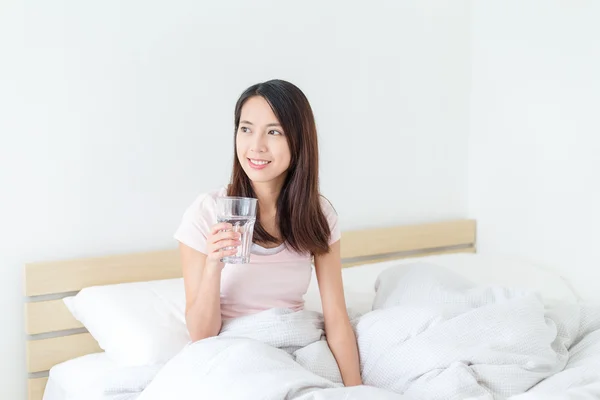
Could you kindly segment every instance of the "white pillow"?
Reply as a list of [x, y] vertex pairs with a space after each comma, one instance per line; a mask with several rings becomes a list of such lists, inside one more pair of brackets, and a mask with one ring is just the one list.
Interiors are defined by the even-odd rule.
[[64, 303], [75, 318], [81, 322], [98, 342], [110, 359], [124, 366], [137, 366], [163, 364], [183, 348], [190, 340], [185, 321], [185, 295], [182, 278], [174, 279], [109, 285], [84, 288], [77, 295], [64, 298]]
[[[542, 298], [548, 303], [555, 302], [563, 302], [574, 303], [578, 302], [578, 297], [559, 273], [539, 267], [531, 263], [513, 258], [467, 253], [454, 254], [407, 258], [402, 260], [394, 260], [370, 264], [366, 264], [343, 269], [342, 274], [346, 303], [348, 309], [362, 314], [369, 311], [375, 298], [375, 283], [380, 273], [391, 267], [413, 263], [417, 261], [430, 263], [445, 267], [479, 285], [494, 285], [531, 290], [541, 294]], [[315, 274], [313, 270], [311, 281], [305, 297], [305, 307], [310, 310], [322, 312], [322, 306]]]
[[[560, 302], [575, 303], [579, 301], [578, 295], [573, 291], [565, 278], [557, 272], [534, 264], [525, 260], [513, 257], [463, 253], [458, 254], [431, 256], [422, 258], [418, 260], [443, 266], [479, 285], [493, 285], [534, 291], [540, 294], [546, 303]], [[410, 264], [416, 260], [405, 261]]]

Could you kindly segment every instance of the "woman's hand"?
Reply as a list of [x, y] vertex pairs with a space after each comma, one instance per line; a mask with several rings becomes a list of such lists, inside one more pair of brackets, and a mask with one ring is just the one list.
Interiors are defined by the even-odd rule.
[[206, 252], [207, 250], [206, 266], [210, 268], [216, 268], [221, 269], [225, 266], [222, 260], [225, 257], [234, 255], [238, 252], [238, 248], [241, 243], [240, 238], [242, 234], [232, 231], [233, 226], [228, 223], [218, 223], [211, 227], [210, 235], [207, 237], [207, 241]]

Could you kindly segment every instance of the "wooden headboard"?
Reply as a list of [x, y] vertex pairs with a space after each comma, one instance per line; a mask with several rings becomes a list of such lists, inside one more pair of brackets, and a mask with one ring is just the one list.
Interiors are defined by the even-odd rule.
[[[47, 379], [47, 371], [56, 364], [87, 354], [102, 351], [95, 340], [69, 312], [61, 299], [86, 287], [130, 282], [177, 278], [182, 276], [178, 250], [163, 250], [150, 252], [61, 261], [33, 263], [25, 265], [25, 320], [27, 337], [26, 350], [26, 362], [28, 375], [28, 400], [41, 400]], [[442, 222], [342, 232], [342, 259], [344, 267], [402, 258], [451, 253], [474, 253], [476, 248], [476, 224], [474, 220], [456, 220]]]

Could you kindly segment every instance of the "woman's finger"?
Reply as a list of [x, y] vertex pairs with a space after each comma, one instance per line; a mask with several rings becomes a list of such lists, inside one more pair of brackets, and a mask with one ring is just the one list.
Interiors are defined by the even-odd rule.
[[232, 249], [226, 250], [222, 249], [216, 253], [219, 260], [221, 260], [225, 257], [229, 256], [234, 255], [237, 253], [238, 249], [236, 248], [237, 249]]
[[220, 232], [221, 231], [228, 231], [232, 229], [233, 227], [233, 225], [229, 223], [224, 222], [213, 225], [211, 228], [211, 234], [214, 235]]
[[223, 232], [219, 232], [213, 235], [212, 234], [211, 240], [213, 244], [215, 244], [223, 240], [236, 240], [240, 238], [241, 234], [237, 232], [229, 231], [225, 231]]
[[231, 240], [221, 240], [217, 242], [214, 243], [215, 248], [218, 249], [230, 247], [238, 247], [242, 243], [238, 240], [233, 239]]

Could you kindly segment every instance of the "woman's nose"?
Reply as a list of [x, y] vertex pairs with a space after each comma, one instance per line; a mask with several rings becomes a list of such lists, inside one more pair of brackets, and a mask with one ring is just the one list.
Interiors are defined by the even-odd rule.
[[261, 134], [257, 134], [259, 135], [254, 135], [254, 136], [251, 149], [256, 152], [265, 152], [266, 150], [266, 140], [265, 135]]

